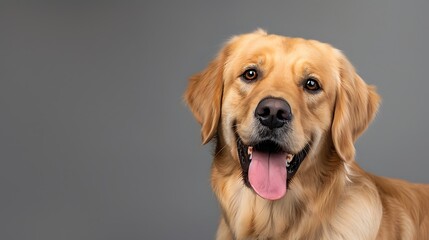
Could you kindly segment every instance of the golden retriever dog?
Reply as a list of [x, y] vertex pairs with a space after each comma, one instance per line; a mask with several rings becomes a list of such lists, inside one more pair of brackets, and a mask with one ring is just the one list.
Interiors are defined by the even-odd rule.
[[222, 49], [216, 58], [202, 71], [191, 77], [184, 98], [196, 119], [201, 125], [202, 140], [204, 144], [215, 138], [216, 145], [211, 172], [211, 184], [222, 211], [216, 239], [348, 239], [429, 239], [429, 185], [419, 185], [372, 175], [361, 169], [354, 160], [355, 152], [354, 143], [373, 119], [379, 106], [380, 98], [373, 86], [368, 85], [358, 76], [350, 62], [340, 51], [327, 44], [316, 41], [268, 34], [262, 30], [233, 37]]

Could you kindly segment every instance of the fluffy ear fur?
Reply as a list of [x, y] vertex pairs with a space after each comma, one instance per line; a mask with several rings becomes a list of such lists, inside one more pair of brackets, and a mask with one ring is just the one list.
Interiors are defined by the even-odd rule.
[[337, 88], [337, 92], [334, 115], [332, 126], [332, 138], [335, 149], [338, 154], [343, 161], [350, 161], [354, 160], [355, 151], [354, 144], [355, 141], [368, 126], [375, 116], [379, 106], [380, 100], [380, 96], [377, 94], [374, 86], [370, 86], [365, 83], [356, 72], [354, 68], [344, 55], [341, 52], [339, 57], [340, 67], [340, 80]]
[[217, 131], [218, 123], [220, 119], [223, 88], [223, 72], [225, 61], [225, 50], [223, 50], [204, 70], [192, 76], [189, 80], [188, 87], [184, 95], [184, 100], [190, 108], [198, 122], [202, 125], [201, 132], [203, 145], [207, 143], [213, 138]]

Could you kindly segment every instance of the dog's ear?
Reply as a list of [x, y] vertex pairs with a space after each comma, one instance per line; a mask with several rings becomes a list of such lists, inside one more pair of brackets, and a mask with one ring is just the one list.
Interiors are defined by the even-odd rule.
[[338, 51], [339, 57], [340, 73], [335, 104], [335, 108], [332, 126], [332, 138], [335, 149], [338, 154], [343, 161], [350, 161], [354, 159], [355, 151], [354, 142], [368, 126], [375, 116], [379, 106], [380, 100], [380, 96], [378, 95], [374, 86], [367, 85], [355, 71], [354, 67], [352, 65], [343, 54]]
[[185, 101], [190, 108], [197, 121], [202, 125], [201, 132], [203, 145], [207, 143], [213, 138], [217, 131], [217, 128], [221, 113], [221, 105], [223, 89], [223, 73], [225, 61], [226, 49], [224, 48], [218, 55], [204, 70], [190, 77], [188, 86], [184, 96]]

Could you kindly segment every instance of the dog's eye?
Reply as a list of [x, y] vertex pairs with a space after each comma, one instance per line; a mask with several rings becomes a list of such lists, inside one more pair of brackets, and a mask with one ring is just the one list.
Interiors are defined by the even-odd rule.
[[245, 71], [244, 72], [241, 76], [244, 80], [248, 81], [252, 81], [257, 79], [258, 78], [258, 74], [257, 70], [253, 69], [249, 69]]
[[309, 91], [314, 92], [320, 90], [321, 88], [318, 82], [316, 82], [318, 81], [312, 78], [310, 78], [305, 81], [304, 88]]

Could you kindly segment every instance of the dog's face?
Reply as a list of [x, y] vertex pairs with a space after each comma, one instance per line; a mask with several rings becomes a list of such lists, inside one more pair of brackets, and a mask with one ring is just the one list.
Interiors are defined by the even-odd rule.
[[203, 143], [207, 142], [217, 133], [219, 144], [225, 145], [231, 152], [231, 165], [235, 164], [241, 168], [244, 183], [265, 199], [275, 200], [283, 197], [290, 181], [298, 171], [304, 171], [315, 166], [318, 155], [336, 153], [345, 162], [354, 160], [354, 141], [365, 129], [377, 110], [379, 99], [373, 88], [365, 84], [342, 53], [326, 44], [310, 40], [289, 38], [258, 32], [235, 37], [224, 47], [216, 59], [203, 71], [190, 79], [190, 84], [185, 95], [185, 99], [202, 127]]

